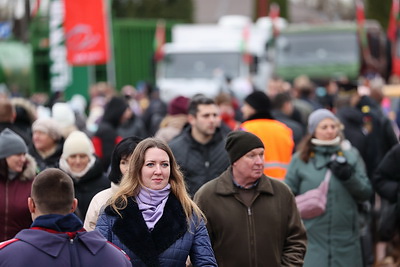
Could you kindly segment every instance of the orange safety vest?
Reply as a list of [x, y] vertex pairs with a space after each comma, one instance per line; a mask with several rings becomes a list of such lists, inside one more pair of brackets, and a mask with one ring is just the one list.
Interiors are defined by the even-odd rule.
[[293, 134], [291, 129], [284, 124], [276, 120], [270, 119], [255, 119], [253, 120], [246, 121], [241, 124], [241, 128], [246, 131], [253, 133], [261, 139], [265, 147], [264, 158], [264, 174], [270, 177], [283, 180], [285, 177], [288, 165], [291, 159], [294, 147]]

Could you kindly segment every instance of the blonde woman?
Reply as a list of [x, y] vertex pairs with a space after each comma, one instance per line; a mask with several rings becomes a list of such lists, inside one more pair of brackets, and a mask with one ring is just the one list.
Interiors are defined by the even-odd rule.
[[108, 205], [99, 217], [96, 228], [110, 241], [126, 251], [131, 260], [133, 266], [185, 266], [188, 255], [194, 266], [217, 266], [204, 220], [204, 216], [200, 210], [187, 194], [182, 173], [181, 173], [171, 150], [165, 142], [155, 138], [147, 138], [138, 144], [130, 159], [128, 170], [122, 179], [119, 190], [110, 200]]

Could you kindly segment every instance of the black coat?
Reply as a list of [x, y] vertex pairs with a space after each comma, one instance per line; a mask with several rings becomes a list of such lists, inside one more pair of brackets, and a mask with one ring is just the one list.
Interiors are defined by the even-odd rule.
[[380, 163], [376, 171], [372, 177], [372, 183], [377, 193], [391, 202], [396, 202], [400, 191], [400, 143], [391, 149], [385, 156]]
[[78, 179], [73, 179], [74, 182], [75, 196], [78, 200], [78, 209], [77, 213], [82, 220], [84, 220], [86, 215], [87, 210], [89, 206], [91, 199], [99, 192], [110, 187], [111, 183], [103, 171], [100, 160], [96, 158], [96, 160], [94, 164], [85, 175]]
[[182, 133], [170, 141], [169, 145], [174, 154], [174, 155], [184, 174], [186, 184], [190, 195], [193, 196], [202, 185], [211, 180], [217, 177], [228, 168], [230, 164], [228, 155], [224, 147], [225, 145], [224, 136], [219, 128], [216, 131], [212, 139], [206, 144], [200, 144], [191, 136], [191, 126], [187, 125], [182, 131]]

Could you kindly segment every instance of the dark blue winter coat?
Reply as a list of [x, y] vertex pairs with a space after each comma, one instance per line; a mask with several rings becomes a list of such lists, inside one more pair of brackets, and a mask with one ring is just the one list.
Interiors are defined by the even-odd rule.
[[157, 223], [152, 231], [149, 231], [136, 202], [131, 197], [128, 201], [127, 207], [121, 211], [122, 218], [118, 215], [109, 207], [101, 214], [97, 222], [96, 228], [110, 241], [125, 251], [131, 259], [132, 266], [150, 266], [175, 267], [180, 266], [184, 267], [189, 255], [193, 266], [217, 266], [216, 262], [207, 230], [203, 221], [199, 224], [195, 218], [188, 229], [185, 216], [182, 207], [180, 203], [174, 195], [170, 194], [165, 207], [161, 218]]

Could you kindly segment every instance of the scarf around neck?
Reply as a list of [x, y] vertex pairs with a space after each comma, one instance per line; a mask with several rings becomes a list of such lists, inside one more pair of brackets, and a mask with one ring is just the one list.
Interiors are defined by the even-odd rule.
[[311, 143], [317, 146], [336, 146], [340, 144], [341, 139], [338, 135], [337, 137], [331, 140], [321, 140], [316, 138], [312, 138], [311, 141]]
[[148, 228], [151, 231], [162, 216], [166, 202], [170, 193], [170, 188], [172, 187], [168, 183], [163, 189], [159, 190], [153, 190], [146, 187], [141, 188], [138, 195], [135, 198], [138, 204], [139, 210], [140, 210]]
[[70, 175], [73, 179], [78, 180], [82, 177], [94, 166], [96, 159], [92, 154], [90, 157], [90, 160], [87, 166], [80, 172], [76, 172], [72, 171], [69, 165], [66, 160], [67, 159], [61, 158], [60, 157], [59, 165], [60, 169], [61, 169]]

